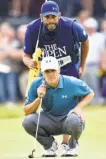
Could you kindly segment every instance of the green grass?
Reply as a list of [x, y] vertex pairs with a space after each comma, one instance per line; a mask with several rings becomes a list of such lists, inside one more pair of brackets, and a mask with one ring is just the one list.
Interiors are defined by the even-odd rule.
[[24, 116], [23, 109], [23, 104], [19, 103], [21, 104], [17, 104], [16, 106], [11, 106], [5, 107], [7, 106], [0, 105], [0, 119], [12, 118], [16, 118], [23, 117]]
[[[28, 154], [30, 153], [33, 148], [33, 138], [27, 134], [26, 134], [21, 125], [22, 122], [24, 118], [22, 108], [18, 107], [13, 109], [9, 109], [5, 107], [3, 108], [4, 107], [0, 108], [0, 155], [0, 159], [27, 159]], [[84, 108], [86, 123], [86, 127], [80, 139], [79, 156], [77, 159], [106, 159], [106, 107], [95, 106], [90, 106], [85, 109]], [[37, 143], [37, 147], [35, 155], [38, 159], [39, 157], [37, 156], [41, 156], [43, 149], [39, 143]], [[57, 139], [60, 144], [61, 141], [61, 137], [60, 135]], [[16, 119], [15, 117], [16, 114]]]

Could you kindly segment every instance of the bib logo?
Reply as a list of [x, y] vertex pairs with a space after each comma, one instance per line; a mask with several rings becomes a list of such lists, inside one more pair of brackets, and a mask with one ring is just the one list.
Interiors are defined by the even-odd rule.
[[44, 48], [42, 48], [42, 52], [43, 50], [42, 54], [42, 58], [48, 56], [54, 56], [55, 58], [59, 58], [65, 56], [63, 55], [67, 55], [66, 48], [66, 46], [64, 46], [61, 48], [57, 47], [57, 45], [55, 44], [51, 44], [53, 45], [44, 45]]

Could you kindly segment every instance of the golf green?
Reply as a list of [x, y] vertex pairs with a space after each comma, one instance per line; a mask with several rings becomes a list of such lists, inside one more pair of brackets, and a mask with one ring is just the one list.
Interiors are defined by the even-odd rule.
[[[26, 133], [22, 127], [22, 122], [24, 118], [21, 108], [16, 108], [16, 110], [12, 113], [12, 118], [10, 118], [11, 116], [10, 114], [8, 119], [5, 115], [4, 119], [2, 114], [2, 117], [2, 119], [0, 119], [0, 159], [25, 159], [29, 158], [27, 156], [29, 155], [33, 148], [34, 144], [33, 138], [27, 134]], [[84, 109], [85, 114], [86, 126], [84, 131], [80, 139], [79, 144], [79, 156], [75, 158], [80, 159], [106, 159], [106, 106], [88, 106], [88, 107]], [[35, 157], [39, 158], [42, 154], [43, 149], [42, 146], [37, 143], [37, 149], [36, 147]], [[3, 114], [12, 112], [11, 108], [8, 112], [6, 108], [1, 108], [0, 107], [0, 111], [2, 109], [2, 113]], [[61, 143], [62, 136], [58, 136], [57, 139], [58, 143]], [[18, 117], [20, 118], [13, 118], [14, 114], [16, 114], [16, 117], [20, 116]], [[18, 109], [18, 113], [13, 113], [17, 111]], [[1, 112], [0, 115], [1, 117]]]

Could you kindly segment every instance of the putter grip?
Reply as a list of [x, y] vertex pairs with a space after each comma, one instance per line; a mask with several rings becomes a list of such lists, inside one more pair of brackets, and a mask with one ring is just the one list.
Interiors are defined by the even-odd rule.
[[[42, 85], [46, 86], [45, 81], [46, 80], [42, 80]], [[40, 98], [43, 98], [44, 96], [44, 94], [42, 92], [40, 95]]]

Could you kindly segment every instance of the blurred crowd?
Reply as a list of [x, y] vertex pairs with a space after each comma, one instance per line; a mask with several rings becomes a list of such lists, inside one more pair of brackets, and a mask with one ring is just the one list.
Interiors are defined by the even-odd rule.
[[[3, 0], [2, 2], [1, 0], [0, 11], [0, 15], [5, 16], [19, 17], [26, 16], [37, 18], [38, 16], [39, 18], [40, 8], [42, 4], [45, 0]], [[84, 8], [90, 11], [90, 14], [95, 17], [102, 17], [103, 15], [106, 11], [106, 0], [73, 0], [53, 0], [58, 3], [61, 11], [65, 16], [76, 16], [79, 11]]]
[[[23, 65], [22, 59], [23, 47], [24, 37], [26, 29], [26, 25], [21, 25], [16, 29], [13, 27], [8, 23], [2, 23], [0, 26], [0, 89], [0, 102], [3, 103], [12, 103], [19, 102], [24, 97], [23, 90], [25, 93], [25, 88], [22, 88], [24, 84], [24, 82], [27, 83], [27, 81], [25, 82], [27, 79], [24, 74], [25, 74], [26, 71], [28, 71], [24, 64]], [[23, 77], [24, 76], [24, 79]]]
[[[8, 17], [14, 18], [18, 18], [18, 22], [23, 15], [27, 20], [28, 16], [33, 18], [31, 20], [39, 17], [41, 4], [45, 1], [43, 0], [3, 0], [3, 4], [7, 5], [7, 13], [3, 8], [3, 12], [0, 15], [1, 19], [0, 28], [0, 104], [4, 103], [10, 105], [15, 105], [15, 103], [24, 100], [28, 77], [28, 68], [23, 64], [22, 59], [24, 37], [27, 25], [27, 22], [14, 27], [14, 23], [6, 21]], [[85, 69], [84, 74], [82, 78], [94, 91], [95, 95], [94, 99], [91, 104], [102, 104], [100, 105], [106, 104], [106, 17], [105, 13], [106, 9], [106, 0], [88, 0], [90, 1], [82, 0], [53, 0], [59, 4], [62, 15], [76, 19], [79, 24], [84, 27], [89, 36], [90, 47]], [[5, 21], [2, 17], [5, 16]], [[99, 10], [97, 10], [99, 6]]]

